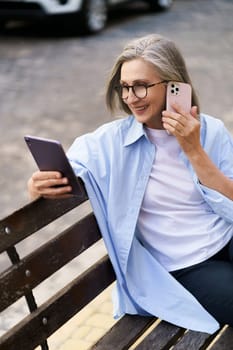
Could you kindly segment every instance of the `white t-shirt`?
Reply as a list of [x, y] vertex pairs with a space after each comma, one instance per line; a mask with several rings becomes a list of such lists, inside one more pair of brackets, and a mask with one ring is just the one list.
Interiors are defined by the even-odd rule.
[[214, 213], [205, 201], [197, 189], [190, 175], [189, 171], [179, 156], [181, 149], [175, 137], [167, 134], [166, 130], [159, 130], [146, 128], [147, 135], [150, 140], [156, 147], [156, 153], [151, 173], [142, 204], [138, 220], [139, 238], [146, 247], [165, 268], [170, 271], [182, 268], [198, 263], [207, 259], [221, 249], [231, 239], [231, 232], [223, 219]]

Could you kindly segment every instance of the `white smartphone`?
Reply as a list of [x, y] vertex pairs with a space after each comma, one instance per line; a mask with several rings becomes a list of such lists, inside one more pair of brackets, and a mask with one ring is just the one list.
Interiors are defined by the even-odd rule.
[[72, 188], [71, 194], [79, 196], [83, 196], [83, 191], [81, 186], [77, 179], [75, 174], [71, 166], [62, 146], [60, 142], [56, 140], [49, 139], [26, 135], [24, 138], [27, 145], [32, 154], [32, 155], [38, 166], [41, 171], [57, 171], [61, 172], [63, 176], [68, 178], [69, 184]]
[[171, 81], [167, 84], [166, 105], [166, 109], [169, 111], [174, 111], [172, 104], [175, 103], [179, 104], [185, 112], [190, 112], [191, 108], [192, 100], [192, 93], [190, 84], [186, 83]]

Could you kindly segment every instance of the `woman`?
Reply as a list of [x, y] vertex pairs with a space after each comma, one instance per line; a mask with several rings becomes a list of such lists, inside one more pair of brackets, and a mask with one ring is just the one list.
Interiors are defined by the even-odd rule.
[[[233, 140], [221, 121], [207, 115], [200, 114], [197, 98], [181, 54], [172, 41], [158, 35], [148, 35], [129, 43], [117, 59], [108, 82], [106, 98], [107, 104], [112, 112], [119, 107], [130, 116], [103, 125], [94, 132], [77, 138], [68, 152], [68, 157], [77, 175], [83, 179], [96, 216], [117, 277], [117, 281], [114, 296], [114, 314], [116, 318], [126, 313], [148, 315], [153, 315], [186, 328], [212, 333], [218, 329], [220, 324], [233, 324]], [[40, 196], [53, 197], [68, 193], [71, 189], [66, 179], [55, 172], [35, 172], [27, 184], [32, 199]], [[168, 81], [186, 82], [192, 86], [192, 107], [190, 112], [185, 112], [180, 105], [173, 105], [174, 112], [166, 111], [166, 90]], [[52, 187], [61, 184], [65, 187]]]

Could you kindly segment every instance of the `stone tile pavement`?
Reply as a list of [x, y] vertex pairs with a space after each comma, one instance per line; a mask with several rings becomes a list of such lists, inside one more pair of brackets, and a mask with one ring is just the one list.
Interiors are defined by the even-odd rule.
[[[112, 306], [111, 295], [113, 284], [103, 292], [69, 321], [48, 339], [49, 350], [88, 350], [92, 344], [94, 344], [110, 327], [114, 325], [115, 321], [112, 315]], [[39, 346], [36, 350], [40, 350]]]

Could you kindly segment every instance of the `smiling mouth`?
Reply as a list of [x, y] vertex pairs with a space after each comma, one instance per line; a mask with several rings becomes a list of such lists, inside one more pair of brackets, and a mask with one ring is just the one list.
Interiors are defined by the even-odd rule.
[[134, 107], [134, 110], [137, 112], [143, 111], [148, 107], [144, 106], [141, 106], [143, 107]]

